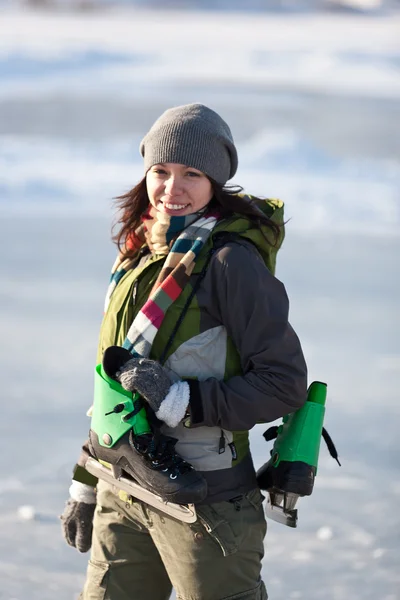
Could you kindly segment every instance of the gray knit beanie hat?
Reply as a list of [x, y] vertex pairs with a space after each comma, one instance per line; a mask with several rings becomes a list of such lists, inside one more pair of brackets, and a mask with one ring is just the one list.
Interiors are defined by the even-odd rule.
[[153, 165], [160, 163], [174, 163], [183, 164], [198, 169], [222, 185], [236, 174], [238, 163], [237, 153], [230, 129], [223, 119], [216, 112], [201, 104], [195, 103], [171, 108], [164, 112], [153, 125], [140, 144], [140, 152], [144, 159], [144, 164], [146, 173]]

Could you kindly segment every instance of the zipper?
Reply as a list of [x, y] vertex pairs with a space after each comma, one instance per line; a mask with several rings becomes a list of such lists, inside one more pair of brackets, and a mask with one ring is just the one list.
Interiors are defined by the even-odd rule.
[[228, 556], [227, 548], [226, 548], [224, 543], [218, 534], [216, 534], [215, 528], [213, 529], [209, 522], [203, 517], [203, 515], [198, 514], [198, 515], [204, 526], [206, 530], [215, 540], [219, 545], [220, 546], [224, 556]]
[[221, 428], [221, 433], [219, 441], [219, 454], [221, 454], [225, 452], [225, 449], [226, 445], [224, 433], [222, 429]]

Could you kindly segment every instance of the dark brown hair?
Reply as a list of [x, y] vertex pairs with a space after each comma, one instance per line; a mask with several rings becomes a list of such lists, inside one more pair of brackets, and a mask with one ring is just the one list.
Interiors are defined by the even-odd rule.
[[[250, 222], [252, 227], [259, 228], [266, 226], [272, 233], [272, 240], [263, 234], [268, 243], [276, 245], [280, 239], [282, 223], [276, 223], [260, 211], [256, 204], [264, 202], [259, 198], [251, 195], [251, 199], [239, 195], [243, 189], [239, 186], [224, 186], [210, 179], [213, 191], [213, 196], [209, 204], [210, 208], [217, 208], [223, 219], [239, 215], [245, 216]], [[145, 176], [136, 186], [126, 193], [116, 198], [116, 204], [119, 210], [119, 217], [113, 226], [113, 231], [119, 225], [121, 226], [111, 239], [116, 243], [120, 252], [124, 252], [126, 258], [134, 254], [135, 250], [128, 251], [124, 249], [125, 242], [130, 233], [136, 229], [141, 223], [141, 216], [149, 205]]]

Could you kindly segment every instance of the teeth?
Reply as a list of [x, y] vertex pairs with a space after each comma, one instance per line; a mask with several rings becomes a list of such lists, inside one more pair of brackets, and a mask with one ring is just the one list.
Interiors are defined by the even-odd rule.
[[165, 204], [166, 208], [173, 210], [179, 210], [184, 208], [188, 205], [178, 205], [167, 203]]

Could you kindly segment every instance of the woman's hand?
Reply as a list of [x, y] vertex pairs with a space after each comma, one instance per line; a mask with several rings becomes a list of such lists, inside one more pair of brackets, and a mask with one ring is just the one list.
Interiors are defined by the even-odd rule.
[[164, 367], [159, 363], [153, 360], [142, 358], [132, 358], [120, 368], [117, 377], [124, 388], [133, 392], [136, 391], [147, 401], [155, 413], [159, 410], [161, 404], [169, 392], [172, 383]]
[[133, 392], [137, 391], [148, 403], [158, 418], [171, 427], [176, 427], [180, 421], [184, 418], [189, 401], [189, 386], [187, 382], [179, 381], [173, 384], [165, 368], [158, 362], [150, 359], [140, 358], [132, 358], [121, 367], [116, 375], [121, 384], [125, 389]]
[[91, 547], [92, 538], [93, 518], [96, 505], [96, 494], [93, 488], [89, 486], [73, 480], [70, 490], [70, 497], [66, 504], [63, 514], [60, 517], [62, 524], [62, 529], [63, 537], [69, 545], [76, 548], [79, 552], [84, 553], [88, 551]]

